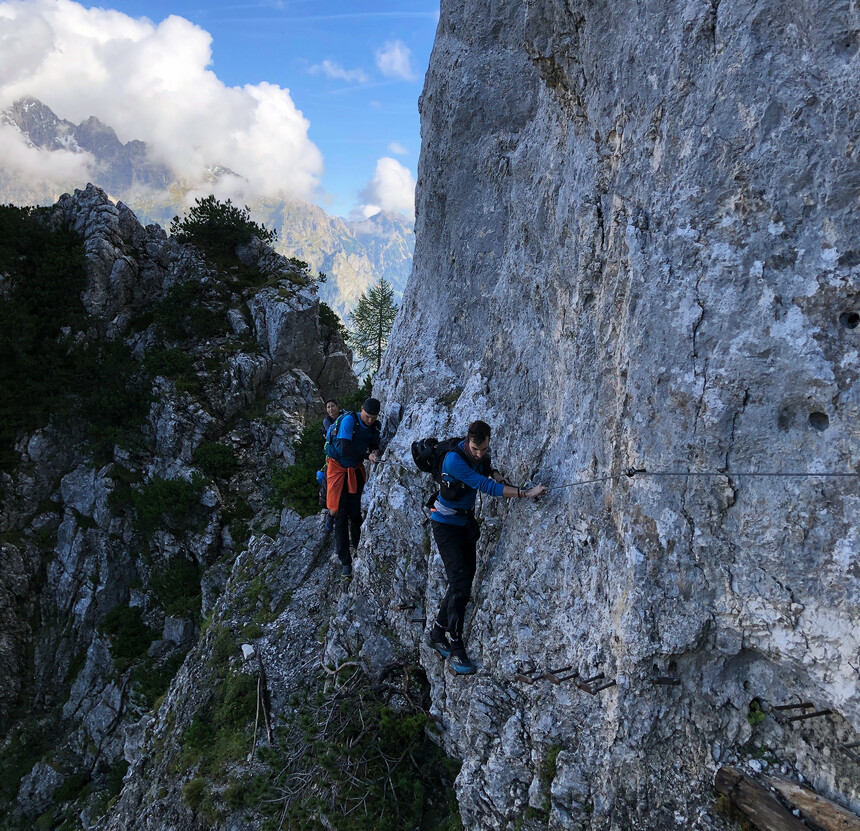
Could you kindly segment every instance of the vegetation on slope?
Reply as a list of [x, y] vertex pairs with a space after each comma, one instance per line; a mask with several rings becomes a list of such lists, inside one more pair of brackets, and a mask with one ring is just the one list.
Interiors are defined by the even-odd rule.
[[124, 343], [91, 340], [84, 334], [89, 320], [80, 299], [86, 278], [84, 246], [79, 236], [50, 224], [51, 209], [0, 206], [0, 395], [0, 469], [12, 470], [21, 458], [14, 448], [19, 436], [46, 425], [50, 419], [83, 422], [88, 437], [96, 443], [123, 442], [130, 428], [140, 423], [149, 405], [149, 392], [139, 366]]

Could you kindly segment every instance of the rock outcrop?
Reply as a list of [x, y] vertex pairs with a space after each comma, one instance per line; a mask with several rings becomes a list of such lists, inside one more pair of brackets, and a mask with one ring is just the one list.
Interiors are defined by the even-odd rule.
[[[412, 603], [433, 617], [444, 577], [421, 510], [423, 483], [408, 458], [410, 442], [425, 435], [457, 435], [478, 416], [492, 423], [495, 463], [515, 482], [543, 482], [555, 489], [541, 503], [482, 501], [483, 532], [466, 638], [481, 668], [473, 679], [453, 679], [423, 650], [447, 750], [465, 761], [457, 782], [460, 807], [467, 828], [703, 829], [724, 827], [710, 791], [715, 770], [727, 761], [782, 768], [857, 812], [856, 761], [840, 747], [860, 733], [858, 515], [860, 456], [857, 323], [860, 318], [860, 169], [856, 91], [860, 77], [856, 3], [587, 3], [547, 0], [526, 4], [445, 1], [421, 104], [423, 144], [418, 183], [415, 266], [375, 392], [404, 411], [369, 502], [367, 544], [350, 615], [330, 636], [329, 655], [363, 654], [370, 662], [418, 645], [420, 633], [396, 607]], [[593, 696], [568, 683], [522, 683], [515, 676], [564, 666], [613, 685]], [[830, 715], [783, 724], [774, 707], [809, 702]], [[648, 475], [624, 476], [628, 467], [647, 469]]]
[[[179, 244], [154, 225], [143, 228], [125, 205], [112, 203], [101, 189], [91, 187], [61, 198], [49, 216], [54, 227], [73, 230], [83, 241], [87, 266], [83, 302], [83, 330], [63, 332], [64, 341], [116, 364], [88, 382], [117, 384], [92, 399], [118, 415], [101, 435], [93, 431], [87, 412], [59, 416], [19, 440], [20, 462], [0, 480], [0, 712], [1, 828], [52, 827], [66, 820], [91, 827], [122, 788], [124, 770], [151, 751], [144, 745], [156, 702], [173, 684], [192, 709], [199, 700], [181, 682], [201, 667], [179, 671], [187, 654], [198, 646], [202, 617], [213, 609], [237, 561], [254, 541], [296, 526], [290, 542], [322, 567], [323, 534], [315, 518], [303, 522], [273, 499], [271, 476], [294, 462], [297, 436], [308, 422], [323, 416], [325, 398], [353, 393], [358, 385], [341, 332], [320, 322], [316, 285], [295, 265], [256, 240], [236, 250], [234, 260], [218, 266], [194, 246]], [[125, 382], [138, 390], [145, 405], [137, 422], [114, 402], [123, 400]]]
[[[860, 812], [855, 743], [860, 732], [858, 325], [860, 318], [860, 167], [857, 153], [858, 21], [856, 3], [697, 2], [601, 5], [565, 0], [516, 3], [445, 0], [421, 106], [424, 138], [418, 185], [415, 266], [375, 389], [385, 406], [385, 455], [365, 494], [366, 515], [351, 586], [335, 592], [315, 521], [268, 508], [255, 478], [273, 456], [289, 456], [298, 425], [319, 407], [318, 391], [339, 351], [308, 317], [316, 301], [307, 291], [261, 287], [250, 297], [224, 299], [205, 264], [90, 191], [62, 201], [57, 211], [85, 230], [92, 272], [85, 302], [101, 316], [97, 335], [124, 339], [139, 357], [152, 353], [154, 330], [123, 310], [140, 295], [165, 298], [189, 270], [198, 274], [202, 326], [220, 308], [233, 334], [187, 345], [197, 379], [157, 377], [142, 450], [117, 448], [97, 465], [49, 428], [20, 442], [24, 463], [2, 482], [7, 493], [0, 546], [1, 655], [15, 669], [0, 679], [5, 702], [19, 695], [36, 592], [64, 614], [43, 624], [31, 661], [38, 706], [71, 722], [61, 758], [37, 753], [17, 780], [20, 809], [28, 818], [72, 799], [76, 818], [103, 828], [195, 830], [263, 825], [234, 774], [265, 775], [256, 749], [271, 745], [236, 731], [237, 752], [201, 754], [205, 741], [217, 746], [212, 714], [245, 719], [264, 687], [283, 721], [302, 713], [296, 691], [321, 694], [312, 674], [360, 664], [384, 687], [385, 672], [420, 661], [428, 677], [439, 742], [462, 762], [455, 789], [466, 829], [727, 830], [734, 825], [712, 793], [715, 772], [724, 766], [801, 780], [854, 813]], [[474, 417], [491, 422], [495, 465], [516, 483], [541, 482], [553, 488], [541, 502], [481, 500], [477, 575], [465, 634], [478, 674], [453, 679], [422, 641], [422, 622], [434, 616], [445, 578], [422, 508], [430, 485], [409, 458], [413, 439], [461, 434]], [[139, 556], [142, 527], [119, 508], [155, 478], [185, 481], [195, 494], [186, 517], [168, 511]], [[118, 626], [132, 633], [145, 624], [152, 667], [177, 671], [157, 706], [119, 666]], [[154, 593], [184, 561], [199, 568], [203, 626]], [[228, 488], [195, 480], [195, 449], [217, 434], [241, 460]], [[87, 770], [99, 782], [126, 774], [110, 805], [92, 806], [71, 770]], [[274, 801], [282, 824], [294, 792], [281, 785]], [[334, 828], [321, 798], [307, 822]], [[271, 254], [251, 245], [242, 262], [258, 264]], [[296, 781], [282, 755], [276, 782]], [[328, 779], [306, 784], [316, 800]], [[56, 533], [43, 573], [39, 555]], [[299, 331], [306, 353], [288, 338]]]

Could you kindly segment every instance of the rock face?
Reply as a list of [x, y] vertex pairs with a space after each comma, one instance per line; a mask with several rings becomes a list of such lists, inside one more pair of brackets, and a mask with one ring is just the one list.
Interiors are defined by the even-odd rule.
[[[483, 499], [483, 529], [466, 639], [481, 669], [472, 679], [451, 679], [422, 647], [447, 750], [464, 760], [457, 788], [465, 826], [475, 829], [534, 827], [608, 829], [720, 828], [710, 784], [721, 763], [760, 757], [755, 766], [782, 766], [855, 811], [860, 809], [855, 763], [837, 744], [857, 741], [860, 728], [860, 631], [858, 339], [860, 311], [860, 188], [857, 4], [663, 2], [596, 4], [564, 0], [486, 3], [445, 0], [421, 104], [423, 145], [418, 184], [415, 266], [374, 392], [404, 410], [370, 500], [351, 611], [364, 627], [334, 626], [328, 647], [331, 658], [359, 653], [371, 661], [416, 646], [420, 635], [396, 605], [411, 602], [432, 618], [441, 595], [443, 571], [421, 512], [423, 482], [409, 460], [410, 442], [425, 435], [459, 435], [478, 416], [492, 423], [494, 462], [515, 482], [541, 482], [555, 488], [540, 504]], [[613, 685], [593, 696], [568, 683], [521, 683], [513, 675], [565, 666]], [[774, 718], [776, 706], [808, 701], [832, 714], [783, 725]], [[627, 467], [645, 468], [649, 475], [623, 476]]]
[[[296, 437], [307, 421], [323, 417], [325, 398], [353, 393], [357, 387], [350, 354], [339, 332], [320, 322], [317, 289], [297, 267], [256, 240], [237, 250], [232, 270], [214, 268], [199, 249], [173, 241], [157, 226], [142, 227], [127, 206], [112, 203], [101, 189], [91, 186], [61, 198], [49, 217], [54, 226], [78, 232], [86, 254], [86, 283], [81, 299], [86, 315], [83, 331], [70, 332], [68, 341], [94, 352], [107, 342], [117, 367], [131, 365], [130, 374], [104, 377], [145, 386], [146, 400], [138, 422], [117, 420], [107, 438], [86, 432], [87, 414], [57, 419], [17, 441], [20, 463], [0, 478], [0, 828], [49, 827], [65, 820], [91, 827], [119, 793], [127, 763], [139, 762], [154, 708], [201, 634], [201, 611], [210, 612], [243, 551], [265, 529], [276, 537], [281, 526], [299, 528], [289, 539], [307, 561], [293, 582], [317, 565], [324, 578], [330, 577], [317, 518], [302, 522], [272, 502], [271, 475], [295, 461]], [[105, 407], [125, 393], [116, 387], [104, 390]], [[193, 705], [200, 700], [179, 682], [177, 689]], [[317, 642], [315, 628], [302, 633]]]

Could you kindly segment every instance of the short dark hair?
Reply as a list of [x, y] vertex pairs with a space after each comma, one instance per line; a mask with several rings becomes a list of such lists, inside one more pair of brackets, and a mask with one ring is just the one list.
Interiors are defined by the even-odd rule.
[[330, 398], [325, 401], [325, 406], [329, 403], [333, 403], [338, 406], [338, 401], [334, 398]]
[[381, 407], [380, 400], [370, 397], [362, 403], [362, 408], [368, 415], [377, 416], [379, 415]]
[[476, 444], [480, 444], [489, 439], [491, 434], [491, 429], [489, 424], [481, 420], [475, 420], [468, 426], [467, 438]]

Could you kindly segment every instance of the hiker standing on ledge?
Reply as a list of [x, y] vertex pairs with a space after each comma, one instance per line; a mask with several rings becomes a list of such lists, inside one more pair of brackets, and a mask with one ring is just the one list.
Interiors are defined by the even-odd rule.
[[326, 416], [324, 418], [322, 424], [322, 429], [323, 437], [327, 439], [329, 430], [334, 423], [341, 412], [337, 400], [333, 398], [329, 398], [325, 403]]
[[353, 550], [357, 548], [360, 536], [361, 514], [361, 497], [366, 478], [364, 459], [374, 463], [378, 461], [380, 438], [378, 421], [380, 402], [374, 398], [367, 398], [363, 404], [360, 413], [347, 412], [340, 415], [332, 426], [331, 439], [325, 444], [325, 451], [329, 459], [327, 467], [327, 507], [330, 513], [336, 513], [334, 527], [337, 556], [341, 564], [341, 571], [344, 581], [352, 577], [352, 557], [350, 549], [350, 536]]
[[[325, 402], [326, 415], [323, 420], [322, 425], [322, 432], [324, 441], [328, 441], [328, 435], [329, 431], [341, 413], [337, 400], [332, 397]], [[324, 531], [330, 533], [334, 530], [335, 514], [326, 508]], [[321, 486], [321, 499], [327, 503], [327, 485], [325, 481], [326, 467], [324, 467], [322, 471], [323, 480], [319, 480], [319, 473], [317, 476]]]
[[444, 659], [450, 658], [450, 668], [456, 674], [472, 674], [477, 669], [467, 654], [462, 638], [465, 610], [470, 597], [472, 584], [476, 569], [476, 544], [481, 531], [473, 513], [478, 490], [491, 496], [511, 498], [534, 498], [546, 494], [546, 486], [538, 485], [526, 490], [502, 483], [502, 476], [490, 465], [489, 452], [491, 428], [486, 422], [478, 420], [469, 425], [467, 437], [445, 456], [442, 465], [442, 485], [431, 514], [433, 534], [445, 567], [448, 587], [428, 639], [429, 645]]

